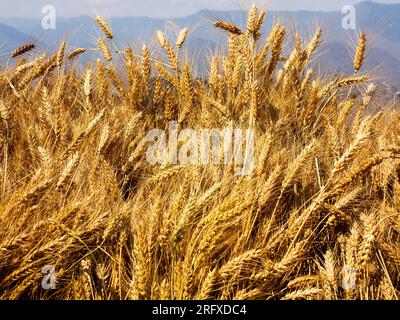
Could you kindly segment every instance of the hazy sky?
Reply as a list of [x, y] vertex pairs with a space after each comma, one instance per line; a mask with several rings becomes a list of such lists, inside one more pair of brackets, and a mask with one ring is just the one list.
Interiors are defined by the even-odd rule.
[[[101, 14], [105, 16], [141, 16], [164, 17], [181, 16], [188, 15], [203, 9], [217, 10], [240, 9], [245, 9], [255, 2], [260, 6], [273, 10], [340, 10], [344, 5], [357, 3], [361, 0], [10, 0], [0, 0], [0, 17], [15, 17], [40, 16], [43, 5], [54, 5], [59, 16], [76, 16], [84, 14]], [[375, 2], [384, 3], [399, 3], [400, 0], [375, 0]]]

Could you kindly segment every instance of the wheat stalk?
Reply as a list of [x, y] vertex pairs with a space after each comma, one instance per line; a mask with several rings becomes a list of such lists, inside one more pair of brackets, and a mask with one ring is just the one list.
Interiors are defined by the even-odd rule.
[[11, 57], [15, 58], [20, 56], [36, 48], [36, 45], [33, 43], [30, 43], [23, 45], [18, 48], [11, 53]]
[[110, 26], [105, 19], [100, 16], [96, 16], [95, 19], [95, 20], [103, 32], [106, 37], [111, 40], [112, 38], [113, 40], [113, 34]]
[[361, 68], [364, 61], [365, 56], [366, 44], [367, 40], [366, 39], [366, 34], [364, 33], [362, 33], [359, 40], [355, 55], [354, 60], [354, 69], [355, 73], [359, 73], [358, 72]]

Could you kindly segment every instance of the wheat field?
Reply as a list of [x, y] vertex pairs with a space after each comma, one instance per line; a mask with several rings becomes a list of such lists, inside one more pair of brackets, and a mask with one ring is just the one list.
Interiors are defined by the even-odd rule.
[[[269, 35], [261, 35], [261, 28], [268, 15], [254, 6], [249, 11], [246, 28], [224, 21], [215, 21], [216, 32], [226, 33], [226, 52], [217, 53], [210, 59], [208, 78], [195, 76], [192, 62], [183, 53], [190, 31], [186, 27], [174, 38], [160, 31], [155, 35], [164, 60], [145, 46], [137, 50], [117, 47], [111, 25], [101, 17], [95, 17], [100, 35], [95, 48], [102, 57], [84, 65], [78, 61], [93, 48], [69, 48], [66, 39], [55, 53], [40, 52], [34, 43], [25, 44], [10, 54], [9, 62], [0, 69], [0, 299], [156, 299], [160, 300], [255, 299], [397, 299], [400, 287], [400, 114], [390, 108], [380, 108], [379, 112], [369, 112], [379, 83], [373, 82], [363, 68], [368, 40], [363, 32], [354, 51], [354, 75], [320, 74], [312, 68], [323, 30], [317, 29], [311, 39], [302, 39], [277, 22]], [[146, 134], [153, 128], [168, 130], [169, 121], [175, 121], [179, 128], [252, 128], [255, 136], [255, 167], [250, 175], [237, 176], [234, 164], [150, 164], [146, 158]], [[54, 266], [57, 286], [49, 291], [42, 286], [44, 266]]]

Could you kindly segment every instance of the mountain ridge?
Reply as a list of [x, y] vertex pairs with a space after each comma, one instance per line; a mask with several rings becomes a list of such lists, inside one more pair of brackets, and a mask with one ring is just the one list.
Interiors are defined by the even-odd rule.
[[[167, 25], [176, 25], [175, 30], [187, 26], [196, 28], [191, 33], [186, 49], [197, 55], [201, 52], [213, 52], [226, 38], [226, 34], [215, 29], [211, 24], [212, 19], [227, 19], [244, 28], [246, 12], [238, 10], [229, 11], [207, 10], [202, 10], [186, 17], [163, 18], [136, 17], [132, 16], [111, 18], [110, 22], [113, 30], [122, 45], [134, 43], [154, 43], [155, 33], [158, 29], [165, 30]], [[265, 25], [262, 30], [264, 35], [268, 34], [275, 20], [280, 19], [284, 25], [292, 26], [302, 37], [307, 42], [316, 25], [320, 23], [323, 30], [323, 45], [321, 50], [329, 49], [328, 63], [321, 60], [320, 65], [326, 65], [337, 64], [336, 71], [348, 73], [352, 71], [348, 66], [351, 62], [351, 56], [338, 58], [331, 62], [331, 58], [335, 58], [335, 52], [343, 52], [342, 45], [351, 53], [359, 35], [359, 30], [343, 30], [341, 23], [344, 16], [340, 11], [276, 11], [272, 10], [268, 12]], [[370, 52], [376, 51], [381, 53], [382, 61], [375, 57], [374, 61], [381, 65], [390, 72], [394, 85], [400, 88], [400, 71], [398, 67], [400, 63], [400, 18], [400, 4], [382, 4], [371, 1], [366, 1], [355, 5], [358, 29], [365, 31], [369, 37], [368, 46]], [[70, 50], [77, 47], [94, 47], [98, 33], [95, 23], [89, 16], [70, 17], [58, 17], [56, 30], [42, 31], [39, 19], [29, 18], [0, 18], [0, 23], [5, 24], [19, 32], [18, 42], [13, 37], [7, 47], [21, 45], [25, 33], [25, 41], [33, 34], [40, 34], [39, 41], [45, 44], [47, 50], [55, 50], [64, 37], [68, 38]], [[4, 41], [1, 28], [0, 24], [0, 45]], [[341, 43], [337, 48], [331, 43]], [[211, 48], [204, 48], [205, 44]], [[346, 58], [346, 63], [342, 62]]]

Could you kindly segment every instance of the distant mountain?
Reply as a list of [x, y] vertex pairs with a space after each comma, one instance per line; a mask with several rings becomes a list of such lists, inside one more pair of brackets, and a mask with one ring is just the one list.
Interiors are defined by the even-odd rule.
[[390, 40], [398, 42], [400, 41], [400, 4], [381, 4], [369, 1], [363, 2], [357, 5], [357, 13], [359, 21], [359, 24], [362, 29], [366, 28], [372, 31], [373, 30], [381, 32], [382, 36]]
[[[138, 44], [139, 49], [143, 42], [152, 46], [156, 30], [173, 30], [188, 26], [192, 29], [186, 48], [190, 56], [195, 55], [198, 59], [198, 70], [202, 73], [205, 64], [212, 53], [217, 48], [224, 50], [223, 44], [226, 39], [226, 34], [212, 27], [211, 22], [216, 19], [231, 21], [240, 26], [245, 28], [246, 18], [246, 12], [238, 11], [212, 11], [204, 10], [188, 17], [171, 19], [161, 19], [142, 17], [120, 17], [111, 19], [112, 28], [118, 42], [122, 47], [128, 43], [133, 45]], [[323, 45], [320, 49], [321, 54], [316, 54], [315, 63], [322, 71], [330, 71], [352, 73], [352, 58], [359, 31], [347, 30], [342, 29], [343, 14], [339, 12], [285, 11], [270, 11], [263, 29], [264, 36], [269, 33], [274, 22], [279, 20], [291, 30], [303, 36], [304, 41], [309, 40], [318, 25], [323, 28]], [[385, 80], [400, 88], [400, 4], [383, 4], [367, 1], [356, 5], [357, 23], [358, 29], [368, 32], [368, 57], [365, 70], [372, 70], [375, 76], [380, 80]], [[0, 44], [7, 41], [10, 46], [19, 45], [21, 41], [33, 36], [37, 36], [47, 49], [55, 50], [61, 40], [66, 37], [70, 48], [81, 47], [94, 47], [98, 34], [98, 29], [91, 17], [84, 16], [73, 18], [57, 18], [57, 30], [42, 30], [40, 19], [2, 18], [0, 22], [11, 26], [15, 36], [10, 36], [11, 32], [2, 32], [0, 27]]]
[[24, 34], [18, 31], [14, 28], [10, 26], [2, 24], [0, 24], [0, 58], [2, 55], [6, 55], [15, 49], [28, 40], [28, 37]]

